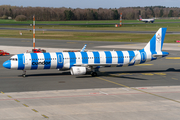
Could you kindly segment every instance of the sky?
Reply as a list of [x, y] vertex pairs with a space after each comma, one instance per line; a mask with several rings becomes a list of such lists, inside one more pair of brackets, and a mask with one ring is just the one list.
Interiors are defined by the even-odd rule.
[[175, 7], [180, 7], [180, 0], [0, 0], [0, 5], [4, 5], [19, 6], [28, 7], [26, 6], [37, 7], [51, 7], [58, 8], [62, 7], [71, 8], [83, 8], [81, 9], [88, 8], [112, 8], [129, 7], [134, 7], [141, 6], [139, 7], [152, 6], [158, 6]]

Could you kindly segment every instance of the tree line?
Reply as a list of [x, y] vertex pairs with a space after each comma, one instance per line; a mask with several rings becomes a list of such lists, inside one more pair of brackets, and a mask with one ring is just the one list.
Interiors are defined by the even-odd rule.
[[103, 8], [93, 9], [85, 9], [77, 8], [75, 9], [62, 7], [60, 8], [40, 7], [22, 7], [15, 6], [4, 5], [0, 6], [0, 17], [3, 18], [12, 17], [10, 18], [14, 19], [19, 15], [23, 15], [27, 17], [27, 20], [32, 20], [32, 16], [34, 15], [36, 16], [36, 20], [41, 21], [55, 21], [74, 20], [115, 20], [119, 19], [121, 13], [123, 14], [122, 19], [130, 20], [134, 20], [139, 18], [139, 14], [140, 16], [141, 14], [142, 18], [162, 17], [180, 17], [180, 8], [175, 7], [173, 8], [166, 7], [162, 6], [157, 6], [137, 7], [132, 7], [114, 8], [110, 9], [112, 8], [107, 9]]

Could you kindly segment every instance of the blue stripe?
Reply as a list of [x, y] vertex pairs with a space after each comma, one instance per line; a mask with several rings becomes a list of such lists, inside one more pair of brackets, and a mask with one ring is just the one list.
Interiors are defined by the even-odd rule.
[[86, 52], [81, 52], [82, 58], [82, 63], [84, 64], [88, 64], [88, 56]]
[[[63, 68], [64, 59], [63, 58], [64, 58], [62, 53], [60, 52], [56, 52], [56, 56], [57, 60], [56, 58], [57, 62], [57, 66], [56, 69], [60, 69]], [[60, 56], [61, 58], [59, 58]]]
[[[129, 55], [129, 59], [130, 57], [129, 62], [131, 62], [131, 60], [135, 57], [135, 53], [132, 51], [128, 51]], [[134, 63], [128, 65], [130, 66], [134, 65], [135, 61]]]
[[33, 69], [37, 69], [38, 67], [38, 58], [37, 53], [30, 53], [32, 61], [31, 66], [32, 71]]
[[162, 33], [161, 37], [162, 35], [161, 44], [161, 51], [162, 49], [164, 40], [166, 32], [166, 29], [168, 28], [162, 28]]
[[70, 69], [75, 63], [76, 65], [76, 57], [74, 52], [67, 52], [69, 53], [70, 61]]
[[[94, 63], [97, 64], [95, 63], [99, 64], [100, 62], [100, 57], [99, 52], [93, 52], [94, 56]], [[96, 60], [96, 58], [97, 58], [97, 59]]]
[[143, 63], [145, 63], [147, 58], [146, 51], [145, 53], [144, 49], [143, 49], [139, 51], [141, 56], [141, 59], [140, 64]]
[[50, 69], [51, 65], [51, 58], [50, 53], [43, 53], [44, 55], [45, 60], [44, 61], [45, 65], [44, 63], [44, 69]]
[[122, 65], [118, 65], [117, 67], [121, 67], [123, 64], [124, 63], [123, 52], [121, 51], [116, 51], [118, 56], [118, 64], [122, 64]]
[[18, 70], [23, 70], [25, 66], [23, 63], [23, 58], [24, 54], [19, 54], [17, 55], [18, 59]]
[[106, 63], [112, 63], [112, 56], [110, 51], [104, 51], [106, 56]]

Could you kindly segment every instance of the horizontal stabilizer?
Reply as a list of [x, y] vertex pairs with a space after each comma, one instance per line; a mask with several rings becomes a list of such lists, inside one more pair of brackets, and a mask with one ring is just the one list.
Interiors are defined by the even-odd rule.
[[158, 57], [156, 58], [161, 57], [164, 55], [160, 54], [155, 54], [151, 57]]

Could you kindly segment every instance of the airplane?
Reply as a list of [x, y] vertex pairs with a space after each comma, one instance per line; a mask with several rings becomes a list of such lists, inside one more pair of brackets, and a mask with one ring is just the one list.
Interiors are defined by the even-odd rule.
[[70, 70], [71, 75], [82, 75], [86, 74], [87, 71], [90, 71], [92, 77], [97, 76], [97, 73], [101, 67], [121, 67], [132, 66], [137, 64], [141, 64], [150, 61], [152, 61], [166, 56], [170, 53], [166, 52], [163, 52], [162, 49], [165, 36], [167, 28], [160, 28], [155, 34], [152, 38], [143, 49], [139, 50], [131, 51], [103, 51], [81, 52], [62, 52], [40, 53], [26, 53], [18, 54], [13, 56], [8, 60], [3, 63], [3, 66], [8, 69], [22, 70], [23, 72], [22, 76], [26, 78], [26, 70], [36, 70], [49, 69]]
[[142, 19], [141, 15], [139, 15], [139, 21], [145, 22], [145, 23], [149, 22], [150, 23], [151, 22], [152, 23], [156, 20], [154, 19]]

